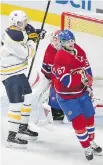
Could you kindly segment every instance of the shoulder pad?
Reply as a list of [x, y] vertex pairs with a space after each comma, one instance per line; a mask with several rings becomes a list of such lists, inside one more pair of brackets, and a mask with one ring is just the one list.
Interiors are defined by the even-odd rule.
[[24, 37], [22, 31], [18, 31], [15, 27], [10, 27], [6, 29], [6, 33], [8, 34], [11, 39], [18, 42], [23, 41]]

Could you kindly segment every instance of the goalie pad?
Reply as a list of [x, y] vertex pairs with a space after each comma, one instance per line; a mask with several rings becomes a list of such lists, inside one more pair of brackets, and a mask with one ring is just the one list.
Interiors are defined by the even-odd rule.
[[50, 81], [42, 74], [40, 77], [39, 83], [37, 85], [33, 92], [36, 96], [38, 99], [39, 101], [41, 99], [44, 94], [48, 89], [50, 86]]
[[41, 77], [39, 82], [33, 91], [33, 93], [35, 101], [36, 106], [35, 111], [35, 119], [36, 117], [35, 122], [35, 124], [38, 124], [40, 119], [41, 119], [42, 115], [43, 115], [45, 119], [45, 116], [43, 106], [42, 104], [45, 102], [47, 102], [48, 105], [49, 98], [49, 94], [50, 88], [49, 90], [50, 85], [50, 81], [42, 74], [41, 73]]
[[48, 122], [49, 123], [53, 124], [51, 123], [53, 123], [53, 119], [51, 109], [51, 107], [46, 103], [41, 104], [43, 105], [45, 115]]

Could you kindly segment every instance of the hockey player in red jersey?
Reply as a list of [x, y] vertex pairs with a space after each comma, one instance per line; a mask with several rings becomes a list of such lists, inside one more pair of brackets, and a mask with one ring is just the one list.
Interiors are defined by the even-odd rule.
[[79, 141], [84, 149], [87, 160], [92, 160], [93, 158], [93, 153], [99, 153], [99, 155], [102, 151], [102, 148], [97, 145], [94, 141], [95, 131], [94, 120], [94, 116], [95, 112], [91, 101], [92, 93], [91, 87], [92, 85], [92, 74], [91, 69], [84, 50], [78, 45], [75, 42], [75, 38], [72, 32], [68, 30], [63, 30], [65, 31], [60, 32], [58, 36], [61, 42], [62, 48], [60, 51], [58, 51], [55, 57], [54, 64], [52, 70], [55, 75], [54, 86], [55, 89], [57, 94], [57, 99], [60, 106], [66, 115], [68, 119], [68, 120], [72, 122], [72, 126], [75, 131], [77, 137]]
[[58, 103], [57, 102], [56, 98], [56, 94], [54, 90], [52, 82], [53, 82], [52, 79], [53, 81], [53, 76], [51, 71], [54, 64], [54, 59], [57, 52], [57, 51], [61, 49], [61, 47], [60, 42], [58, 38], [58, 33], [59, 35], [60, 30], [54, 30], [51, 35], [51, 39], [50, 43], [47, 47], [45, 52], [43, 61], [41, 71], [51, 84], [52, 84], [50, 89], [49, 102], [48, 104], [51, 106], [52, 114], [54, 120], [62, 120], [64, 117], [63, 111], [61, 109]]

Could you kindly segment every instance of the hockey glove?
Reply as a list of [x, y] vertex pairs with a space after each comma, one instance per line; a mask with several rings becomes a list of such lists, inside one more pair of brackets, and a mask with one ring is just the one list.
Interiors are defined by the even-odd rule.
[[88, 92], [90, 97], [93, 98], [94, 94], [93, 96], [93, 92], [92, 88], [88, 87], [87, 86], [87, 90]]
[[82, 77], [82, 81], [85, 86], [87, 86], [91, 87], [93, 83], [93, 77], [89, 74], [83, 70], [82, 71], [81, 73]]
[[81, 80], [84, 85], [87, 86], [88, 86], [88, 80], [85, 76], [85, 78], [81, 78], [83, 79]]
[[38, 34], [40, 39], [44, 39], [46, 32], [45, 30], [40, 31], [42, 30], [40, 29], [36, 29], [36, 33]]
[[88, 80], [88, 86], [90, 86], [91, 87], [93, 83], [93, 77], [89, 74], [86, 72], [86, 76]]
[[82, 75], [81, 76], [82, 78], [81, 79], [82, 83], [86, 86], [88, 86], [88, 78], [87, 77], [84, 69], [81, 69], [75, 72]]
[[43, 29], [39, 35], [40, 39], [44, 39], [46, 33], [45, 29], [44, 31]]
[[39, 38], [39, 36], [36, 31], [36, 30], [32, 25], [28, 24], [27, 25], [25, 28], [26, 32], [28, 36], [28, 40], [33, 40], [35, 43], [38, 42]]
[[37, 43], [39, 39], [39, 37], [37, 33], [32, 33], [28, 35], [28, 40], [33, 40], [35, 44], [36, 43]]

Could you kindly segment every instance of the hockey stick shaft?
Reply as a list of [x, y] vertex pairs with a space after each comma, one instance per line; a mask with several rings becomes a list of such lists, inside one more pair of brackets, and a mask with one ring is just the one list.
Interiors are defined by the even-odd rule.
[[93, 98], [93, 100], [97, 101], [101, 101], [102, 103], [99, 103], [95, 106], [98, 107], [102, 108], [103, 107], [103, 100], [102, 100], [98, 98]]
[[[38, 48], [40, 40], [40, 37], [38, 41], [38, 43], [37, 41], [35, 52], [32, 60], [28, 74], [28, 79], [29, 79], [32, 69], [36, 55]], [[47, 5], [45, 13], [42, 24], [41, 28], [41, 32], [43, 30], [45, 22], [48, 12], [51, 0], [49, 0], [47, 4]]]
[[97, 104], [97, 106], [95, 107], [103, 108], [103, 104]]

